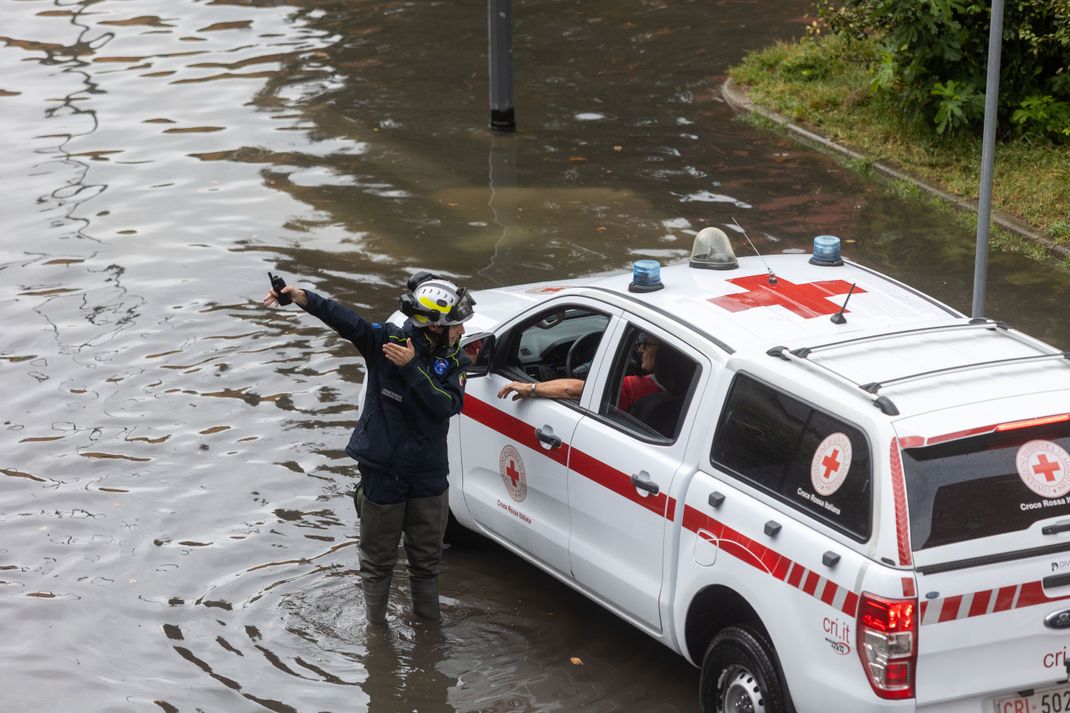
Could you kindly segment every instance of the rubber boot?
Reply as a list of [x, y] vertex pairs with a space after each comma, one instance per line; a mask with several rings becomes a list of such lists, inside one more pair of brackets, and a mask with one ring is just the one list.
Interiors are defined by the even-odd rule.
[[443, 538], [448, 519], [448, 491], [438, 496], [408, 499], [406, 508], [404, 528], [413, 610], [418, 617], [429, 619], [439, 619], [440, 615], [437, 581], [443, 548]]
[[362, 585], [366, 611], [366, 622], [373, 624], [385, 624], [391, 578], [374, 581], [362, 580]]
[[410, 585], [413, 611], [415, 615], [423, 619], [436, 620], [441, 617], [438, 593], [437, 578], [432, 579], [410, 579]]
[[372, 502], [360, 494], [360, 511], [361, 515], [359, 548], [360, 560], [360, 572], [365, 600], [367, 620], [372, 623], [381, 623], [385, 622], [390, 583], [394, 566], [398, 558], [398, 546], [404, 524], [406, 508], [404, 503], [381, 505]]

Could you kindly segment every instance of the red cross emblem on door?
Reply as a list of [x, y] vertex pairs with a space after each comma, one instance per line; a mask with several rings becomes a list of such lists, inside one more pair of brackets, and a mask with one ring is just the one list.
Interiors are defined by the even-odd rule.
[[526, 478], [524, 466], [519, 453], [513, 445], [507, 445], [502, 449], [499, 459], [499, 470], [503, 483], [511, 498], [518, 503], [526, 498]]
[[[782, 278], [777, 278], [777, 284], [769, 284], [769, 275], [762, 274], [732, 279], [727, 281], [748, 291], [708, 299], [710, 302], [734, 313], [757, 307], [780, 306], [805, 319], [834, 314], [841, 309], [841, 305], [832, 302], [829, 298], [849, 292], [852, 284], [842, 280], [831, 280], [797, 284]], [[855, 293], [865, 293], [865, 289], [855, 286]]]

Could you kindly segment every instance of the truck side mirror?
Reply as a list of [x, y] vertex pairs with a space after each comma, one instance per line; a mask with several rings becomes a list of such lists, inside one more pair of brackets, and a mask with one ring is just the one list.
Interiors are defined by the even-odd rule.
[[488, 333], [477, 333], [462, 341], [461, 347], [473, 362], [465, 370], [467, 378], [483, 376], [489, 373], [491, 367], [495, 342], [495, 335]]

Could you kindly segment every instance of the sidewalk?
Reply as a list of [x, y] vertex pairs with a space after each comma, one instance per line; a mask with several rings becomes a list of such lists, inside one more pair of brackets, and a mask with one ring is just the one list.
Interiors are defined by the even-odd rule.
[[[886, 163], [873, 160], [794, 123], [782, 115], [752, 103], [743, 88], [729, 78], [722, 86], [722, 95], [728, 104], [737, 110], [756, 114], [778, 125], [797, 138], [848, 158], [864, 163], [885, 176], [912, 184], [960, 209], [976, 215], [978, 208], [977, 202], [950, 194], [943, 190]], [[1036, 228], [1000, 211], [993, 209], [991, 218], [993, 223], [1029, 241], [1044, 247], [1048, 254], [1056, 258], [1070, 259], [1070, 247], [1058, 245], [1038, 232]]]

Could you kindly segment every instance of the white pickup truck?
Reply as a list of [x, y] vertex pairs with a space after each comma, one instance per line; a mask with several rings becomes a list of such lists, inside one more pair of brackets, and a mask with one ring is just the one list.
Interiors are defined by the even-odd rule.
[[[664, 267], [642, 263], [634, 273], [479, 291], [467, 347], [478, 357], [468, 380], [464, 410], [450, 429], [451, 511], [456, 520], [545, 570], [701, 667], [701, 711], [840, 713], [911, 711], [950, 713], [1059, 713], [1070, 710], [1070, 366], [1067, 354], [998, 322], [970, 319], [933, 298], [839, 256], [838, 240], [821, 238], [818, 253], [735, 259], [722, 231], [710, 228], [698, 235], [690, 263]], [[567, 375], [586, 379], [579, 401], [543, 398], [497, 399], [497, 391], [509, 381], [539, 382]], [[638, 344], [658, 343], [653, 374], [639, 374]], [[645, 396], [629, 404], [630, 379], [646, 378]]]

